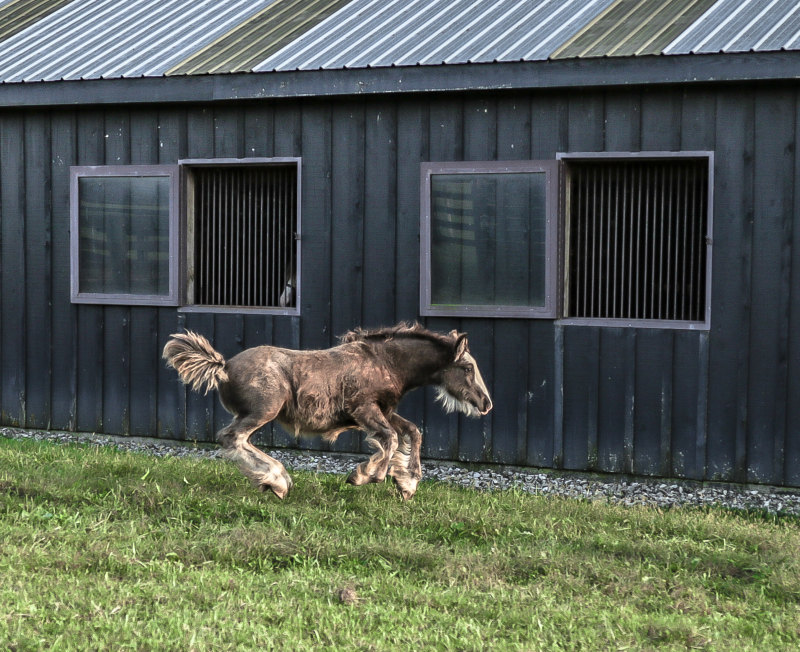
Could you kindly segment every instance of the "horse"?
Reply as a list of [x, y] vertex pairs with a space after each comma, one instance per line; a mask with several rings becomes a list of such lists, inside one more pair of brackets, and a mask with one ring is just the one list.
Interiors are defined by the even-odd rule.
[[358, 429], [367, 432], [366, 441], [375, 453], [351, 472], [346, 481], [357, 486], [393, 478], [404, 501], [412, 497], [422, 476], [420, 453], [422, 435], [416, 425], [395, 413], [399, 402], [410, 391], [429, 384], [436, 388], [437, 399], [448, 413], [458, 411], [474, 418], [487, 414], [494, 406], [477, 364], [468, 347], [467, 335], [454, 330], [448, 334], [428, 330], [419, 324], [402, 323], [392, 327], [369, 330], [358, 328], [340, 336], [338, 345], [325, 350], [295, 350], [264, 345], [250, 348], [227, 360], [201, 335], [191, 331], [171, 335], [162, 353], [168, 367], [176, 369], [181, 381], [196, 391], [217, 391], [223, 406], [234, 418], [215, 435], [225, 454], [262, 491], [270, 490], [282, 500], [294, 485], [282, 464], [250, 443], [251, 434], [274, 419], [289, 433], [319, 436], [332, 443], [345, 430]]

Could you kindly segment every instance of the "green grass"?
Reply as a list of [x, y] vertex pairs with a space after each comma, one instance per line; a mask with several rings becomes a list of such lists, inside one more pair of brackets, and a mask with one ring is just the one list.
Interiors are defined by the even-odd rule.
[[390, 484], [352, 488], [337, 476], [294, 473], [295, 489], [285, 501], [255, 491], [231, 464], [218, 461], [152, 457], [87, 446], [66, 446], [0, 438], [0, 650], [59, 649], [225, 650], [229, 649], [566, 650], [642, 649], [797, 650], [800, 643], [800, 519], [713, 509], [657, 510], [534, 496], [515, 491], [484, 493], [424, 481], [413, 501], [402, 503]]

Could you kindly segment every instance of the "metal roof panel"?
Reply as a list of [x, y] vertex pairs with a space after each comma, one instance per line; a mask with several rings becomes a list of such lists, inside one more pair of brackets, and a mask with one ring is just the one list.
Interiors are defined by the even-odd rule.
[[795, 0], [718, 0], [714, 5], [694, 22], [688, 29], [664, 49], [665, 53], [672, 54], [759, 51], [771, 51], [785, 49], [797, 49], [800, 38], [797, 27], [800, 20], [800, 4]]
[[546, 59], [562, 42], [580, 30], [615, 0], [493, 0], [405, 0], [355, 0], [286, 47], [254, 67], [257, 71], [424, 65], [447, 63], [534, 60]]
[[332, 14], [348, 4], [352, 0], [275, 0], [269, 6], [221, 36], [204, 48], [199, 50], [167, 71], [167, 75], [180, 74], [208, 74], [224, 72], [245, 72], [251, 70], [255, 64], [285, 46]]
[[0, 80], [7, 82], [118, 77], [159, 76], [178, 62], [270, 4], [274, 0], [75, 0], [0, 43]]
[[617, 56], [633, 56], [659, 53], [712, 5], [716, 0], [671, 0], [667, 2], [660, 0], [618, 0], [578, 34], [563, 45], [553, 54], [553, 58]]
[[22, 31], [33, 24], [71, 2], [73, 0], [6, 0], [0, 3], [0, 42], [1, 42]]

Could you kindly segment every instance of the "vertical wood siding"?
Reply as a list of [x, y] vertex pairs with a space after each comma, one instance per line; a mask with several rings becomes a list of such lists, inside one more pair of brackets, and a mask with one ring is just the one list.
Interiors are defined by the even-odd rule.
[[[800, 166], [797, 160], [800, 105], [797, 86], [732, 88], [684, 88], [499, 94], [482, 93], [324, 101], [302, 100], [211, 106], [5, 111], [0, 114], [0, 308], [0, 423], [10, 425], [210, 441], [228, 417], [215, 397], [186, 392], [159, 358], [168, 334], [187, 327], [206, 334], [226, 357], [261, 342], [296, 348], [326, 348], [346, 329], [418, 319], [419, 249], [419, 165], [421, 161], [546, 159], [572, 151], [715, 150], [714, 231], [711, 330], [704, 332], [561, 325], [549, 320], [439, 318], [426, 320], [429, 328], [466, 330], [495, 400], [495, 410], [482, 421], [444, 414], [428, 391], [416, 391], [405, 400], [400, 411], [423, 427], [426, 457], [692, 478], [800, 485]], [[302, 156], [302, 300], [300, 317], [179, 312], [173, 308], [76, 305], [69, 304], [68, 171], [70, 165], [175, 163], [180, 158]], [[268, 425], [257, 440], [265, 446], [297, 446], [292, 436]], [[342, 435], [334, 450], [362, 451], [360, 435]], [[319, 441], [301, 440], [301, 447], [327, 447]]]

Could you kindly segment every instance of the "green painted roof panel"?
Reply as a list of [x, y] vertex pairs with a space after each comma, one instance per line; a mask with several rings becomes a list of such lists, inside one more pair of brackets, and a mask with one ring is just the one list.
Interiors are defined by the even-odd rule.
[[297, 38], [349, 3], [351, 0], [277, 0], [262, 11], [167, 71], [167, 75], [229, 73], [250, 71], [253, 67]]
[[697, 20], [716, 0], [618, 0], [550, 56], [555, 59], [615, 56], [637, 56], [661, 53], [665, 47]]
[[64, 6], [70, 4], [71, 0], [10, 0], [12, 1], [0, 4], [0, 43], [27, 28], [41, 19], [53, 13]]

